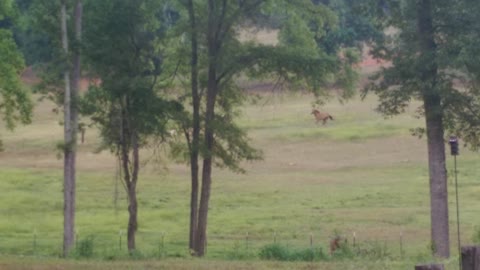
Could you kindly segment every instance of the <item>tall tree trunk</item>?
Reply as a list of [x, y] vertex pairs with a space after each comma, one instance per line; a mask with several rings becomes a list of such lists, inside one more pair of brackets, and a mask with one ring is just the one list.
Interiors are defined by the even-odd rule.
[[198, 50], [197, 31], [196, 20], [194, 11], [193, 0], [188, 0], [187, 7], [189, 15], [191, 30], [191, 87], [193, 111], [193, 130], [190, 156], [191, 176], [191, 188], [190, 211], [189, 249], [194, 251], [195, 247], [195, 240], [197, 233], [198, 209], [199, 172], [198, 156], [199, 156], [200, 113], [200, 100], [198, 88]]
[[211, 178], [212, 170], [214, 138], [213, 122], [214, 118], [214, 107], [216, 96], [216, 84], [215, 77], [211, 78], [215, 75], [215, 69], [210, 66], [209, 69], [209, 78], [207, 96], [207, 104], [205, 122], [205, 142], [206, 152], [203, 160], [202, 175], [202, 183], [199, 209], [198, 216], [198, 224], [197, 235], [195, 243], [196, 247], [195, 250], [197, 256], [204, 256], [205, 254], [207, 233], [207, 224], [212, 177]]
[[128, 200], [129, 204], [128, 206], [129, 218], [127, 232], [127, 236], [128, 248], [129, 252], [133, 252], [136, 248], [136, 244], [135, 239], [137, 228], [138, 223], [137, 219], [138, 215], [138, 206], [136, 190], [137, 181], [138, 177], [139, 163], [139, 147], [135, 138], [132, 146], [133, 148], [133, 165], [131, 177], [129, 185], [127, 185], [128, 191]]
[[437, 83], [438, 68], [436, 64], [436, 45], [434, 37], [434, 30], [432, 16], [432, 8], [430, 0], [419, 0], [418, 5], [417, 17], [418, 25], [418, 34], [420, 41], [421, 58], [423, 61], [423, 68], [420, 73], [421, 79], [424, 84], [423, 95], [423, 99], [425, 112], [428, 148], [428, 153], [430, 184], [431, 216], [431, 235], [433, 252], [435, 256], [447, 258], [450, 256], [449, 235], [449, 229], [447, 179], [445, 161], [444, 128], [442, 118], [442, 113], [441, 98], [438, 92]]
[[[120, 146], [120, 150], [123, 175], [125, 185], [128, 199], [128, 207], [129, 217], [127, 229], [127, 248], [130, 253], [136, 249], [136, 243], [135, 239], [137, 228], [138, 205], [136, 193], [136, 188], [139, 170], [139, 148], [138, 139], [134, 132], [135, 128], [131, 124], [128, 117], [129, 117], [127, 109], [130, 101], [126, 98], [120, 101], [122, 109], [121, 108]], [[132, 159], [133, 163], [130, 167], [130, 149], [132, 152]]]
[[220, 47], [218, 36], [219, 31], [217, 27], [221, 27], [216, 23], [215, 0], [208, 0], [208, 20], [207, 39], [208, 61], [208, 73], [206, 110], [205, 117], [205, 146], [206, 152], [203, 160], [202, 173], [202, 183], [198, 219], [198, 228], [195, 246], [196, 255], [201, 256], [205, 255], [207, 232], [207, 227], [208, 211], [212, 179], [211, 177], [213, 157], [214, 139], [214, 128], [213, 126], [215, 106], [217, 93], [218, 91], [216, 62]]
[[[68, 62], [64, 74], [65, 89], [64, 94], [64, 214], [64, 226], [63, 249], [63, 255], [64, 257], [68, 256], [74, 244], [75, 206], [75, 176], [74, 165], [75, 159], [73, 135], [73, 129], [71, 115], [71, 110], [72, 106], [71, 101], [71, 92], [70, 69]], [[65, 55], [68, 59], [69, 50], [67, 26], [67, 13], [66, 0], [61, 2], [61, 33], [62, 45]]]
[[433, 252], [435, 256], [447, 258], [450, 256], [449, 233], [449, 228], [447, 180], [445, 161], [444, 132], [442, 117], [437, 111], [441, 110], [440, 97], [424, 97], [424, 102], [426, 118], [426, 124], [428, 148], [429, 172], [431, 215], [431, 235]]
[[127, 247], [129, 252], [132, 253], [136, 248], [136, 241], [137, 219], [137, 211], [138, 207], [136, 195], [136, 191], [134, 187], [130, 187], [128, 191], [128, 195], [129, 203], [128, 208], [129, 216], [127, 232]]

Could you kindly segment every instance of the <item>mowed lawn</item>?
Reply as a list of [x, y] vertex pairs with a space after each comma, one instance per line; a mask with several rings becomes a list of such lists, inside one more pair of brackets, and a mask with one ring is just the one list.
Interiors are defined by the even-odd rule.
[[[253, 144], [264, 152], [264, 161], [243, 164], [247, 174], [235, 174], [223, 169], [215, 169], [208, 224], [208, 246], [206, 259], [191, 259], [188, 254], [189, 195], [190, 189], [188, 166], [175, 163], [169, 159], [166, 148], [145, 150], [141, 153], [143, 160], [138, 189], [139, 207], [138, 253], [133, 261], [107, 262], [103, 259], [126, 260], [127, 203], [123, 187], [118, 177], [117, 162], [109, 152], [94, 153], [100, 140], [94, 128], [87, 130], [85, 143], [79, 146], [77, 192], [77, 248], [90, 247], [96, 260], [78, 261], [54, 259], [61, 254], [63, 228], [62, 160], [56, 146], [62, 139], [62, 128], [58, 123], [62, 116], [51, 113], [52, 105], [45, 102], [37, 104], [34, 122], [31, 126], [20, 127], [14, 132], [1, 131], [6, 151], [0, 153], [0, 269], [28, 269], [35, 265], [36, 269], [118, 269], [412, 269], [415, 264], [430, 261], [430, 217], [426, 141], [410, 135], [409, 129], [424, 126], [423, 120], [414, 117], [415, 103], [407, 114], [386, 120], [374, 111], [376, 98], [371, 96], [362, 102], [358, 97], [342, 105], [336, 100], [330, 101], [320, 109], [328, 111], [335, 119], [324, 126], [315, 124], [310, 112], [313, 97], [305, 94], [263, 94], [253, 103], [248, 103], [238, 123], [248, 131]], [[478, 202], [480, 187], [480, 157], [462, 147], [458, 162], [462, 243], [472, 243], [480, 229], [480, 206]], [[333, 257], [319, 263], [261, 262], [258, 256], [261, 247], [275, 242], [293, 249], [320, 248], [329, 256], [329, 241], [336, 234], [341, 234], [352, 248], [367, 250], [369, 255], [346, 259]], [[452, 259], [445, 262], [449, 269], [456, 269], [456, 220], [452, 158], [448, 154], [450, 221]], [[374, 250], [379, 256], [369, 257]]]

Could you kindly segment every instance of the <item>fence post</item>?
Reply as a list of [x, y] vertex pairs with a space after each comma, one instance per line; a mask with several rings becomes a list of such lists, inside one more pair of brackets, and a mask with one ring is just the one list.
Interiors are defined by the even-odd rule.
[[463, 270], [480, 270], [480, 246], [463, 246], [461, 249], [461, 265]]
[[75, 235], [75, 249], [77, 249], [78, 251], [79, 246], [78, 248], [79, 234], [79, 230], [76, 230]]
[[119, 230], [119, 250], [123, 249], [122, 248], [122, 232], [123, 231]]
[[37, 239], [37, 234], [36, 229], [35, 227], [33, 234], [33, 255], [36, 255]]
[[415, 266], [415, 270], [444, 270], [444, 265], [442, 264], [429, 264], [427, 265], [417, 265]]
[[354, 230], [353, 235], [353, 247], [357, 246], [356, 245], [356, 233]]
[[404, 256], [403, 245], [403, 231], [401, 231], [400, 234], [400, 256], [402, 260]]
[[165, 232], [162, 232], [161, 235], [160, 250], [159, 249], [160, 255], [160, 256], [164, 256], [162, 255], [165, 254]]
[[310, 233], [310, 248], [313, 248], [313, 233]]

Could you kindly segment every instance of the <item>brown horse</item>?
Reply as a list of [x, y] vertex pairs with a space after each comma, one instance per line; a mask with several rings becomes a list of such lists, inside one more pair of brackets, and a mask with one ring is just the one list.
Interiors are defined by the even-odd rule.
[[313, 114], [316, 120], [317, 125], [321, 120], [323, 123], [323, 125], [325, 125], [328, 119], [333, 120], [335, 119], [329, 114], [325, 112], [320, 112], [319, 110], [315, 109], [313, 110], [312, 110], [311, 114]]

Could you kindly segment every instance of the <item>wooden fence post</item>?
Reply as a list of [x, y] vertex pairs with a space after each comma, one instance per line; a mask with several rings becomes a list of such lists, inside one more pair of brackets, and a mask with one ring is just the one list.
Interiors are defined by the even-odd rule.
[[417, 265], [415, 266], [415, 270], [444, 270], [444, 265], [442, 264], [429, 264], [427, 265]]
[[462, 268], [464, 270], [480, 270], [480, 246], [463, 246], [461, 249], [461, 258], [462, 264], [461, 262]]

